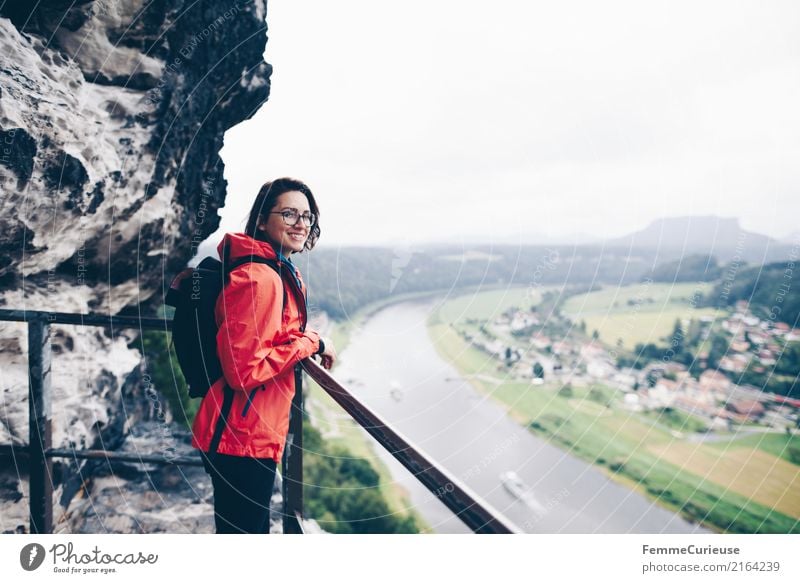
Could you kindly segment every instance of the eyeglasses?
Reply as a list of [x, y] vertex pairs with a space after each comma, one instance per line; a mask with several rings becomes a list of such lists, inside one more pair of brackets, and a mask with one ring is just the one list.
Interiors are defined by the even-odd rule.
[[316, 215], [312, 213], [306, 212], [301, 215], [297, 209], [288, 209], [281, 211], [273, 211], [268, 214], [278, 214], [282, 216], [284, 223], [288, 226], [295, 226], [301, 218], [305, 227], [312, 227], [316, 222]]

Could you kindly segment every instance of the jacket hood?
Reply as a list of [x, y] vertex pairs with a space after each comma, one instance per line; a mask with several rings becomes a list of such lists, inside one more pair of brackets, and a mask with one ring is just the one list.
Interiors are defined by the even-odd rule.
[[278, 259], [276, 252], [270, 244], [266, 242], [259, 241], [243, 233], [226, 233], [217, 248], [220, 259], [224, 260], [224, 246], [227, 244], [230, 248], [230, 254], [229, 259], [234, 260], [242, 257], [255, 256], [264, 257], [270, 259]]
[[224, 264], [224, 247], [227, 243], [230, 247], [230, 252], [229, 261], [234, 261], [240, 258], [258, 256], [279, 261], [283, 265], [287, 266], [295, 279], [300, 289], [304, 289], [301, 276], [296, 267], [289, 258], [276, 252], [270, 243], [257, 240], [243, 233], [227, 233], [219, 244], [217, 248], [220, 259]]

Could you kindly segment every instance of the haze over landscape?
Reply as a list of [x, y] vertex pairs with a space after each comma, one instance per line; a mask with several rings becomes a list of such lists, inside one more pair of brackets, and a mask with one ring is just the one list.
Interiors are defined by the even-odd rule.
[[[383, 533], [482, 531], [502, 514], [523, 531], [541, 533], [800, 533], [800, 296], [798, 292], [800, 149], [800, 5], [795, 2], [541, 3], [454, 1], [389, 3], [304, 1], [230, 0], [201, 3], [109, 1], [14, 3], [0, 1], [0, 103], [4, 224], [0, 231], [0, 358], [5, 404], [0, 426], [0, 532], [212, 532], [219, 490], [200, 464], [153, 466], [197, 454], [191, 429], [217, 419], [213, 437], [241, 434], [247, 456], [269, 439], [268, 455], [289, 452], [272, 500], [272, 531]], [[263, 182], [286, 174], [309, 182], [322, 209], [320, 246], [290, 258], [299, 270], [263, 266], [290, 240], [302, 248], [298, 217], [272, 208], [262, 244], [240, 236], [242, 254], [192, 271], [184, 265], [214, 254], [222, 232], [241, 231], [254, 196]], [[482, 518], [460, 500], [446, 511], [442, 503], [461, 481], [489, 504]], [[218, 384], [227, 406], [192, 397], [186, 380]], [[340, 385], [410, 443], [393, 440], [334, 385]], [[333, 381], [308, 363], [317, 332]], [[271, 414], [288, 412], [292, 390], [304, 413], [281, 418], [276, 427]], [[402, 468], [395, 455], [423, 451], [432, 463], [413, 461]], [[301, 193], [289, 192], [291, 206], [304, 204]]]
[[487, 6], [476, 2], [411, 2], [396, 6], [358, 1], [336, 3], [304, 0], [270, 4], [269, 37], [265, 57], [274, 67], [270, 100], [250, 121], [228, 131], [223, 152], [230, 191], [221, 230], [238, 230], [254, 193], [265, 180], [283, 174], [305, 179], [318, 194], [323, 213], [323, 245], [390, 245], [436, 241], [456, 243], [578, 243], [622, 237], [666, 217], [713, 216], [738, 218], [743, 229], [781, 240], [797, 229], [800, 138], [800, 79], [797, 75], [799, 4], [791, 2], [750, 3], [676, 2], [658, 6], [629, 2], [532, 5], [503, 1]]
[[[511, 448], [498, 425], [479, 437], [498, 459], [484, 476], [465, 462], [464, 479], [530, 531], [797, 532], [800, 501], [791, 488], [799, 477], [797, 435], [800, 302], [793, 281], [800, 243], [797, 227], [800, 135], [797, 23], [800, 9], [792, 4], [675, 3], [657, 8], [634, 2], [535, 7], [500, 1], [488, 11], [476, 3], [409, 3], [394, 7], [358, 2], [330, 5], [303, 1], [272, 7], [266, 58], [275, 67], [270, 102], [251, 121], [228, 131], [223, 152], [230, 192], [220, 231], [241, 229], [250, 201], [262, 182], [282, 174], [307, 180], [322, 207], [323, 236], [317, 249], [296, 259], [309, 282], [311, 307], [348, 341], [340, 378], [421, 443], [444, 426], [450, 429], [437, 455], [457, 465], [453, 451], [476, 436], [470, 414], [457, 403], [486, 400], [480, 417], [507, 416], [525, 430]], [[578, 499], [587, 491], [609, 498], [597, 508], [615, 507], [612, 482], [630, 487], [628, 508], [638, 496], [659, 513], [627, 523], [620, 507], [609, 521]], [[327, 439], [347, 441], [347, 429], [322, 395], [312, 395], [314, 424]], [[448, 531], [447, 518], [429, 512], [423, 497], [395, 468], [391, 477], [409, 489], [415, 509], [430, 526]], [[582, 476], [598, 471], [611, 480], [597, 491], [566, 476], [573, 462]], [[559, 448], [557, 464], [534, 454], [544, 449], [536, 438]], [[561, 476], [549, 486], [541, 475], [544, 467]], [[216, 235], [199, 249], [213, 254]]]

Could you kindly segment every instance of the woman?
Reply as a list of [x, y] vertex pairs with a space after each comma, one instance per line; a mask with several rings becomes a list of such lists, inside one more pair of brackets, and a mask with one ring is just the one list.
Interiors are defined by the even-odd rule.
[[[306, 288], [289, 255], [313, 248], [320, 235], [319, 211], [311, 190], [302, 182], [285, 177], [263, 185], [252, 207], [245, 233], [227, 233], [217, 249], [226, 266], [248, 257], [253, 259], [233, 269], [216, 303], [217, 349], [224, 376], [212, 385], [202, 402], [193, 426], [193, 446], [200, 449], [214, 488], [215, 525], [218, 533], [267, 533], [269, 528], [269, 507], [277, 462], [281, 459], [288, 431], [290, 408], [295, 390], [294, 367], [300, 360], [319, 354], [323, 366], [329, 370], [337, 359], [332, 343], [320, 339], [317, 332], [306, 329]], [[258, 262], [259, 258], [276, 261], [281, 274], [268, 264]]]

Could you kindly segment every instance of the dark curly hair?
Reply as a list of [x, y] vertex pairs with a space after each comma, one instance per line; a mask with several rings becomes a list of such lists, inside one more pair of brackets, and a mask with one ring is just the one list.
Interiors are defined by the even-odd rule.
[[313, 249], [321, 233], [319, 217], [319, 209], [312, 192], [306, 184], [299, 180], [283, 177], [266, 183], [261, 187], [250, 212], [245, 232], [249, 236], [257, 240], [266, 241], [262, 232], [257, 228], [260, 222], [266, 219], [276, 204], [278, 197], [287, 192], [298, 191], [304, 194], [309, 202], [310, 211], [318, 218], [310, 229], [309, 235], [303, 247], [307, 250]]

